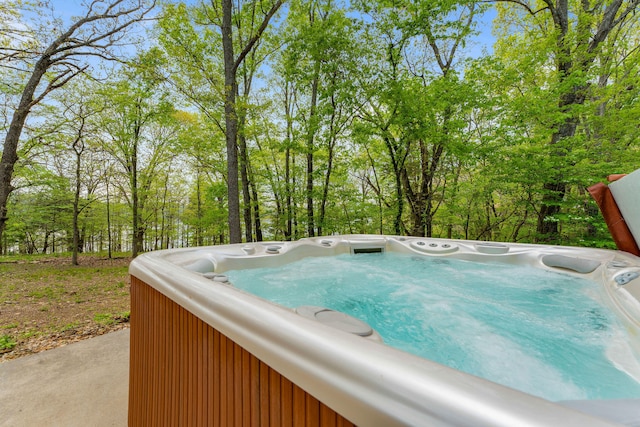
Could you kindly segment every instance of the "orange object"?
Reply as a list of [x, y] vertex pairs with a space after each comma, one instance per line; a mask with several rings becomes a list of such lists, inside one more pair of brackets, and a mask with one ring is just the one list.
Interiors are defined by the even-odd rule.
[[[640, 257], [640, 249], [629, 229], [614, 199], [608, 186], [602, 183], [591, 186], [587, 189], [598, 205], [614, 241], [619, 249]], [[624, 176], [623, 173], [618, 175], [610, 175], [609, 181], [614, 181]]]

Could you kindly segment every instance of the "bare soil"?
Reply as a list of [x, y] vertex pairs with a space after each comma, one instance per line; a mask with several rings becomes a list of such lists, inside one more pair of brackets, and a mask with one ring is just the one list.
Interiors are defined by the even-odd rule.
[[72, 266], [70, 257], [34, 257], [16, 260], [9, 257], [0, 257], [0, 362], [53, 348], [128, 327], [130, 308], [130, 283], [127, 270], [131, 259], [125, 257], [112, 259], [81, 254], [78, 266]]

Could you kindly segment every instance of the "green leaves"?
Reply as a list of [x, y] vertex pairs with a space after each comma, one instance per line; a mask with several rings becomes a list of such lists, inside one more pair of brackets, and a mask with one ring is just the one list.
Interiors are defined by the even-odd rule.
[[[148, 247], [168, 245], [169, 236], [182, 244], [225, 241], [229, 229], [225, 222], [229, 177], [225, 136], [228, 118], [237, 119], [239, 164], [244, 168], [241, 204], [251, 239], [263, 231], [266, 238], [302, 237], [311, 232], [375, 232], [526, 241], [538, 239], [537, 224], [556, 224], [556, 242], [605, 245], [607, 234], [598, 214], [591, 209], [584, 187], [614, 172], [628, 172], [637, 168], [640, 103], [640, 51], [637, 47], [638, 25], [621, 9], [615, 26], [600, 40], [604, 3], [585, 9], [581, 3], [567, 3], [566, 27], [540, 3], [496, 2], [493, 55], [471, 52], [486, 3], [446, 0], [388, 0], [347, 2], [294, 0], [287, 3], [239, 63], [233, 114], [225, 116], [226, 95], [221, 29], [223, 12], [218, 2], [167, 3], [149, 36], [151, 46], [106, 82], [81, 83], [53, 103], [33, 109], [37, 116], [21, 142], [16, 184], [20, 188], [10, 209], [21, 216], [9, 224], [8, 234], [23, 243], [30, 236], [43, 236], [54, 226], [28, 212], [39, 203], [49, 203], [42, 191], [57, 195], [61, 209], [55, 218], [61, 225], [70, 222], [62, 206], [69, 203], [70, 174], [63, 158], [75, 124], [68, 118], [78, 109], [102, 111], [100, 120], [91, 118], [91, 138], [84, 141], [101, 155], [90, 159], [82, 179], [95, 184], [95, 213], [86, 213], [85, 224], [103, 229], [106, 185], [119, 210], [120, 236], [133, 233], [132, 212], [122, 212], [123, 206], [132, 205], [135, 185], [141, 206], [137, 222]], [[262, 20], [274, 1], [233, 2], [232, 27], [235, 61], [259, 32]], [[19, 73], [3, 76], [4, 94], [13, 95]], [[12, 12], [4, 2], [0, 14]], [[139, 171], [133, 184], [134, 163]]]

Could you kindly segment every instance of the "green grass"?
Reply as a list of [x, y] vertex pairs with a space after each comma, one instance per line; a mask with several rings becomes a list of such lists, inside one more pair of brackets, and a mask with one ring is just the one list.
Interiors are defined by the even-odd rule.
[[35, 337], [41, 336], [43, 332], [34, 329], [30, 329], [21, 333], [19, 337], [22, 339], [26, 340], [30, 338]]
[[128, 322], [130, 315], [130, 311], [124, 311], [126, 312], [114, 313], [99, 313], [95, 315], [93, 319], [96, 323], [104, 325], [111, 325], [122, 322], [125, 318]]
[[[40, 254], [20, 254], [0, 255], [0, 264], [6, 263], [39, 262], [44, 258], [51, 259], [66, 259], [71, 260], [72, 256], [72, 252], [59, 252], [61, 253], [47, 254], [46, 255]], [[130, 253], [126, 252], [115, 252], [111, 254], [113, 259], [126, 258], [130, 256]], [[92, 254], [80, 254], [81, 259], [85, 256], [103, 258], [107, 258], [107, 253], [105, 250], [104, 252]]]
[[76, 322], [72, 322], [62, 326], [61, 331], [63, 332], [65, 331], [74, 329], [78, 327], [81, 323], [77, 321]]
[[9, 352], [19, 354], [28, 342], [37, 342], [41, 338], [73, 330], [93, 330], [95, 325], [103, 329], [128, 321], [130, 303], [129, 299], [128, 270], [129, 258], [108, 259], [104, 256], [97, 256], [84, 254], [79, 258], [80, 266], [71, 265], [71, 257], [42, 255], [0, 256], [0, 347], [5, 355]]
[[13, 338], [12, 336], [4, 334], [5, 335], [0, 335], [0, 350], [10, 350], [15, 347], [17, 343]]
[[94, 316], [93, 320], [97, 323], [101, 324], [106, 325], [114, 323], [114, 320], [113, 316], [109, 313], [101, 313], [94, 315]]

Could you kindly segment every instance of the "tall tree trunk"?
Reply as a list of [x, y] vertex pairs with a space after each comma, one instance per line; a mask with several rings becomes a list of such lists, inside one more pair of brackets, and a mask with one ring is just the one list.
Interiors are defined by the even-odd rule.
[[[389, 135], [383, 138], [391, 160], [394, 173], [396, 208], [396, 213], [394, 219], [394, 231], [396, 235], [402, 235], [402, 216], [404, 208], [404, 195], [402, 187], [402, 175], [404, 167], [404, 162], [406, 158], [406, 152], [401, 153], [395, 140]], [[387, 128], [382, 130], [386, 132]]]
[[[292, 209], [292, 235], [294, 240], [298, 239], [300, 234], [299, 230], [298, 215], [298, 204], [294, 197], [291, 205]], [[297, 187], [297, 181], [295, 171], [292, 176], [291, 185], [293, 186], [291, 187], [294, 192]], [[291, 158], [292, 170], [296, 170], [295, 162], [296, 164], [296, 157], [294, 153]]]
[[285, 240], [289, 241], [292, 237], [292, 203], [290, 167], [291, 150], [288, 145], [285, 151], [285, 189], [286, 195], [285, 199], [286, 221], [285, 236]]
[[253, 214], [255, 219], [255, 233], [256, 241], [259, 242], [263, 241], [263, 235], [261, 225], [260, 207], [259, 204], [257, 187], [253, 178], [253, 173], [250, 173], [250, 185], [252, 193], [253, 210]]
[[84, 147], [78, 148], [75, 143], [73, 147], [76, 155], [76, 162], [75, 177], [76, 181], [73, 208], [73, 237], [72, 260], [72, 265], [78, 265], [78, 256], [80, 241], [78, 221], [79, 213], [79, 204], [81, 185], [80, 186], [81, 172], [81, 155]]
[[197, 220], [196, 237], [198, 246], [202, 246], [204, 243], [204, 239], [202, 227], [202, 206], [201, 183], [201, 177], [200, 168], [198, 165], [197, 172]]
[[14, 113], [6, 135], [0, 160], [0, 240], [6, 227], [7, 215], [7, 204], [9, 196], [14, 189], [12, 182], [14, 168], [18, 158], [18, 143], [28, 115], [35, 102], [33, 98], [37, 87], [50, 64], [49, 59], [41, 58], [36, 64], [28, 82], [24, 89], [18, 106]]
[[107, 226], [107, 232], [108, 254], [108, 258], [112, 260], [112, 242], [111, 219], [110, 205], [109, 184], [109, 177], [107, 177], [106, 184], [106, 204]]
[[[582, 11], [578, 12], [577, 28], [574, 34], [570, 34], [570, 19], [569, 2], [565, 0], [544, 0], [550, 13], [557, 31], [555, 52], [559, 86], [563, 87], [572, 79], [580, 78], [587, 75], [596, 58], [596, 54], [601, 45], [608, 37], [614, 28], [624, 25], [628, 17], [634, 15], [640, 4], [637, 0], [629, 3], [620, 0], [614, 0], [608, 3], [600, 3], [593, 5], [587, 1], [582, 1]], [[537, 239], [548, 242], [557, 241], [559, 237], [558, 220], [552, 217], [561, 211], [561, 204], [567, 190], [566, 177], [560, 172], [543, 184], [544, 193], [538, 214], [537, 229]], [[574, 136], [578, 123], [577, 114], [571, 108], [584, 103], [590, 82], [584, 81], [570, 85], [565, 93], [560, 95], [558, 105], [565, 118], [551, 138], [550, 145], [554, 146], [563, 140]], [[557, 150], [557, 155], [565, 156], [564, 152]], [[595, 30], [594, 34], [589, 30], [592, 26]]]
[[240, 172], [243, 198], [243, 212], [245, 228], [245, 236], [246, 242], [253, 242], [253, 227], [252, 204], [256, 203], [255, 199], [252, 201], [250, 188], [251, 184], [248, 171], [248, 157], [246, 139], [244, 133], [244, 127], [246, 115], [243, 112], [239, 114], [239, 127], [240, 131], [238, 135], [239, 157]]
[[230, 243], [241, 243], [241, 235], [240, 218], [238, 172], [237, 131], [238, 126], [235, 103], [237, 90], [236, 75], [237, 68], [234, 53], [232, 34], [232, 14], [233, 8], [231, 0], [222, 0], [222, 9], [223, 15], [221, 27], [224, 63], [225, 85], [225, 130], [227, 155], [228, 221]]
[[313, 194], [314, 186], [314, 162], [315, 136], [317, 125], [317, 99], [319, 82], [320, 66], [320, 62], [316, 61], [314, 69], [314, 75], [312, 84], [311, 103], [308, 123], [307, 136], [307, 183], [306, 187], [307, 205], [307, 230], [309, 237], [315, 236], [314, 200]]
[[80, 195], [81, 187], [81, 157], [85, 147], [82, 140], [83, 136], [85, 121], [85, 117], [80, 117], [81, 121], [76, 138], [72, 145], [76, 157], [75, 180], [75, 190], [73, 206], [73, 238], [72, 261], [72, 265], [78, 265], [78, 252], [81, 251], [79, 229], [78, 224]]
[[431, 155], [428, 154], [428, 145], [421, 140], [420, 145], [421, 166], [420, 167], [420, 182], [417, 189], [413, 188], [406, 168], [401, 169], [401, 177], [405, 195], [409, 204], [411, 224], [411, 235], [423, 237], [431, 237], [432, 233], [434, 211], [433, 200], [434, 195], [433, 182], [441, 160], [444, 149], [443, 144], [437, 144], [433, 146]]
[[[536, 239], [538, 241], [551, 243], [559, 240], [558, 220], [554, 217], [560, 212], [562, 203], [566, 192], [566, 179], [561, 171], [556, 170], [548, 181], [543, 183], [543, 194], [537, 220]], [[566, 115], [565, 121], [560, 124], [558, 129], [552, 136], [550, 144], [553, 148], [564, 139], [574, 136], [577, 125], [577, 121], [570, 110], [572, 106], [583, 102], [578, 102], [577, 97], [578, 88], [574, 86], [569, 93], [561, 96], [558, 105], [560, 111]], [[558, 45], [561, 52], [557, 65], [560, 85], [562, 85], [572, 71], [573, 64], [570, 58], [571, 53], [565, 39], [567, 30], [566, 23], [560, 26], [562, 32], [558, 40]], [[566, 157], [562, 150], [553, 150], [551, 155], [557, 157]], [[561, 1], [564, 6], [564, 12], [566, 15], [566, 3]]]
[[238, 117], [236, 112], [237, 74], [237, 69], [244, 60], [248, 53], [252, 51], [266, 28], [270, 20], [282, 4], [284, 0], [277, 0], [264, 15], [262, 22], [253, 35], [251, 39], [246, 42], [237, 58], [234, 53], [232, 26], [233, 0], [222, 0], [222, 22], [221, 26], [225, 81], [225, 129], [227, 156], [228, 220], [230, 243], [240, 243], [242, 239], [241, 235], [240, 218], [239, 188], [238, 179], [239, 174], [238, 163], [237, 138], [238, 134]]
[[[254, 241], [253, 226], [253, 213], [256, 209], [257, 200], [252, 198], [253, 193], [250, 188], [253, 184], [249, 171], [250, 166], [249, 161], [246, 137], [246, 125], [247, 115], [245, 106], [237, 109], [238, 123], [238, 136], [240, 176], [242, 187], [243, 200], [244, 204], [243, 208], [243, 212], [245, 227], [245, 238], [248, 243]], [[242, 72], [243, 86], [243, 99], [248, 100], [251, 89], [253, 74], [243, 62]], [[257, 242], [262, 240], [256, 236]]]
[[328, 161], [323, 188], [323, 192], [320, 205], [320, 213], [318, 225], [318, 235], [323, 235], [323, 230], [325, 226], [326, 207], [328, 196], [333, 163], [333, 157], [336, 138], [334, 124], [336, 112], [335, 111], [335, 101], [332, 93], [332, 99], [333, 109], [330, 121], [328, 149]]
[[285, 95], [284, 104], [286, 115], [286, 143], [287, 143], [285, 151], [285, 205], [286, 217], [285, 240], [291, 240], [293, 232], [293, 220], [292, 197], [291, 154], [291, 143], [293, 136], [293, 121], [291, 109], [293, 105], [289, 91], [290, 87], [288, 81], [285, 87]]
[[49, 247], [49, 237], [52, 233], [51, 231], [47, 230], [45, 230], [44, 240], [42, 252], [43, 254], [47, 254], [47, 251]]
[[142, 236], [140, 232], [141, 226], [141, 216], [139, 202], [138, 171], [137, 165], [138, 161], [138, 148], [140, 133], [140, 127], [137, 123], [134, 133], [133, 147], [130, 156], [130, 166], [131, 181], [132, 203], [132, 226], [133, 230], [132, 257], [135, 258], [142, 250]]

